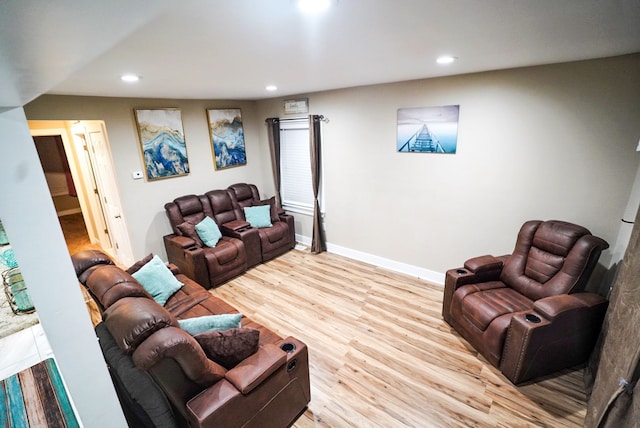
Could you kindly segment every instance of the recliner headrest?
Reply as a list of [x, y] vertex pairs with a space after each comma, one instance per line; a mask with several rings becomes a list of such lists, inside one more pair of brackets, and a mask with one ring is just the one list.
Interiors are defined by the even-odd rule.
[[79, 281], [83, 284], [85, 284], [88, 278], [98, 265], [113, 265], [114, 263], [108, 255], [98, 250], [83, 250], [72, 255], [71, 258], [73, 266]]
[[198, 196], [194, 195], [187, 195], [175, 199], [174, 202], [178, 207], [181, 213], [184, 217], [203, 212], [203, 207], [201, 202]]
[[555, 255], [566, 257], [571, 249], [582, 236], [591, 234], [589, 230], [581, 226], [557, 220], [549, 220], [541, 223], [534, 234], [533, 241], [533, 246]]

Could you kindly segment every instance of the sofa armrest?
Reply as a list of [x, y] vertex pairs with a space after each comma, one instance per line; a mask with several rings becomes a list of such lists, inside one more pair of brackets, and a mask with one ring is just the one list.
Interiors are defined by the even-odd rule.
[[536, 301], [533, 306], [533, 310], [514, 314], [508, 329], [499, 368], [515, 385], [552, 372], [584, 363], [588, 358], [596, 342], [608, 304], [607, 300], [596, 294], [590, 293], [575, 293], [577, 294], [552, 296]]
[[279, 368], [285, 364], [287, 360], [287, 354], [277, 346], [272, 344], [265, 344], [255, 353], [230, 370], [225, 374], [225, 378], [231, 383], [243, 394], [248, 394]]
[[223, 367], [208, 359], [201, 347], [193, 337], [178, 327], [169, 326], [157, 330], [143, 341], [132, 354], [132, 359], [137, 368], [146, 371], [166, 358], [171, 358], [178, 364], [186, 377], [201, 386], [208, 387], [223, 379], [226, 371]]
[[181, 273], [192, 279], [204, 287], [210, 287], [210, 281], [207, 263], [205, 257], [204, 250], [196, 246], [195, 241], [187, 237], [174, 235], [172, 234], [163, 237], [169, 263], [175, 265]]
[[470, 271], [470, 272], [478, 274], [484, 272], [497, 271], [499, 272], [503, 266], [503, 262], [498, 258], [491, 255], [484, 255], [467, 260], [464, 264], [464, 268]]
[[221, 229], [223, 232], [226, 231], [231, 233], [232, 232], [240, 232], [247, 229], [251, 228], [251, 224], [247, 222], [242, 220], [233, 220], [235, 221], [228, 222], [221, 225]]
[[608, 303], [606, 299], [594, 293], [585, 293], [580, 293], [552, 296], [537, 300], [533, 306], [534, 311], [538, 314], [551, 321], [568, 314], [569, 311], [589, 310], [589, 308], [604, 306], [605, 310]]
[[493, 281], [499, 280], [504, 262], [507, 256], [496, 257], [489, 255], [484, 255], [467, 260], [462, 267], [451, 269], [446, 272], [445, 279], [445, 288], [443, 298], [443, 304], [442, 313], [444, 320], [451, 324], [450, 307], [453, 295], [456, 289], [463, 285], [474, 283]]

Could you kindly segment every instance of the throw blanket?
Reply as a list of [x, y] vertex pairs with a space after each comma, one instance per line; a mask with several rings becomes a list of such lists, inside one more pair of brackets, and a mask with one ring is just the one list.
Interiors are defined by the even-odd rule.
[[0, 382], [0, 427], [79, 427], [78, 423], [55, 363], [53, 359], [47, 359]]

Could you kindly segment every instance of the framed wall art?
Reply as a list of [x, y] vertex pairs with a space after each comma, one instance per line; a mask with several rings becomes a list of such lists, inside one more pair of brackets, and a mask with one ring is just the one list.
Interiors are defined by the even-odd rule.
[[237, 166], [241, 166], [246, 164], [246, 155], [244, 135], [241, 113], [241, 109], [207, 109], [207, 116], [214, 160], [214, 166], [216, 170]]
[[189, 165], [180, 109], [165, 108], [167, 109], [134, 109], [136, 122], [147, 179], [151, 180], [181, 176], [189, 173]]
[[457, 147], [457, 136], [459, 112], [459, 105], [413, 108], [402, 108], [397, 111], [397, 152], [444, 153], [455, 154]]

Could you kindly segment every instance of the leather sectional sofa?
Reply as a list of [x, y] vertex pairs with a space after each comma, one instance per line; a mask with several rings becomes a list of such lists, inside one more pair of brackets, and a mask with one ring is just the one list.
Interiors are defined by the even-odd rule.
[[[179, 267], [182, 273], [208, 289], [219, 285], [243, 273], [249, 268], [283, 254], [296, 246], [295, 235], [294, 218], [276, 205], [275, 198], [261, 200], [256, 185], [239, 183], [231, 186], [227, 189], [212, 190], [202, 195], [184, 195], [164, 205], [173, 233], [163, 237], [169, 262]], [[213, 219], [219, 228], [223, 236], [215, 247], [207, 247], [200, 242], [194, 231], [194, 226], [207, 217]], [[263, 205], [270, 205], [271, 226], [254, 228], [246, 220], [243, 208]]]
[[180, 327], [180, 320], [219, 314], [238, 314], [237, 310], [208, 292], [198, 284], [179, 272], [177, 267], [170, 265], [171, 273], [183, 285], [161, 307], [132, 275], [152, 257], [145, 258], [126, 271], [116, 266], [106, 254], [92, 249], [74, 254], [72, 260], [79, 280], [87, 289], [101, 310], [103, 322], [96, 326], [96, 332], [125, 414], [130, 426], [159, 427], [282, 427], [290, 425], [305, 409], [310, 400], [308, 353], [306, 345], [293, 337], [283, 338], [267, 328], [243, 316], [240, 324], [244, 331], [260, 332], [257, 350], [228, 370], [208, 358], [197, 336], [192, 336]]

